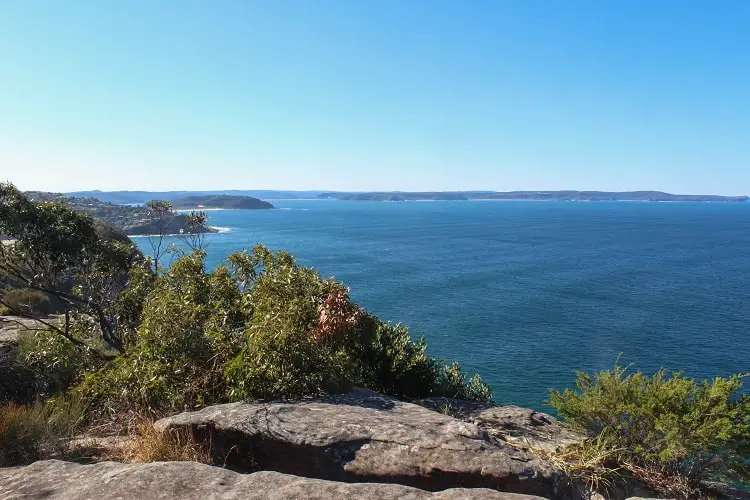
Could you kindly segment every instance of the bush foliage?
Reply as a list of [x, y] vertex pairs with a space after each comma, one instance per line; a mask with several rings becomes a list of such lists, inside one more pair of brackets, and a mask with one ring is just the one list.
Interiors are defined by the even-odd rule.
[[4, 290], [0, 290], [0, 294], [2, 297], [2, 302], [6, 304], [3, 312], [10, 313], [24, 314], [30, 316], [39, 316], [49, 314], [52, 310], [49, 297], [40, 291], [26, 288], [7, 288]]
[[405, 326], [386, 324], [351, 302], [347, 290], [335, 280], [321, 278], [314, 270], [298, 265], [290, 255], [258, 246], [251, 252], [234, 253], [225, 264], [210, 272], [205, 269], [205, 253], [196, 251], [181, 257], [157, 276], [131, 274], [131, 282], [122, 297], [128, 304], [127, 311], [139, 311], [138, 318], [127, 318], [137, 327], [126, 338], [126, 353], [97, 371], [86, 373], [82, 384], [75, 389], [102, 407], [134, 409], [151, 415], [176, 411], [230, 400], [301, 397], [341, 392], [358, 385], [403, 398], [419, 398], [436, 395], [487, 401], [491, 397], [489, 389], [476, 375], [468, 380], [457, 363], [448, 365], [427, 355], [425, 340], [412, 341]]
[[662, 369], [651, 377], [640, 372], [630, 373], [618, 364], [614, 369], [590, 375], [579, 372], [577, 382], [578, 390], [552, 391], [550, 402], [566, 420], [591, 436], [603, 439], [611, 450], [616, 450], [620, 462], [640, 467], [651, 467], [670, 474], [677, 474], [698, 479], [750, 478], [750, 397], [742, 394], [742, 375], [699, 382], [676, 373], [671, 374]]

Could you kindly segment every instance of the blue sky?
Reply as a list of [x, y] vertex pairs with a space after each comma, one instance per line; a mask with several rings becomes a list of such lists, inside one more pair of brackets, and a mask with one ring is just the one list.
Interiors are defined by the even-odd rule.
[[695, 193], [750, 194], [750, 1], [703, 1], [443, 1], [437, 0], [241, 1], [133, 0], [89, 1], [6, 0], [0, 3], [0, 176], [24, 188], [63, 191], [82, 189], [319, 189], [360, 190], [545, 189], [660, 190]]

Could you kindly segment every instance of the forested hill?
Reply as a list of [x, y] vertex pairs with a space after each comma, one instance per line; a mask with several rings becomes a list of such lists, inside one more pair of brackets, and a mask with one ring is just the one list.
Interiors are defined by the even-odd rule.
[[[152, 234], [157, 231], [155, 223], [151, 220], [147, 208], [143, 206], [135, 206], [117, 205], [99, 200], [91, 197], [72, 197], [64, 194], [34, 191], [30, 191], [25, 193], [28, 198], [33, 201], [54, 201], [63, 203], [78, 211], [83, 212], [123, 231], [128, 235], [139, 235]], [[177, 234], [187, 229], [188, 225], [185, 214], [170, 214], [161, 226], [169, 234]], [[216, 230], [205, 226], [201, 232], [216, 232]]]
[[270, 209], [274, 208], [272, 204], [254, 197], [246, 196], [216, 195], [194, 195], [176, 199], [171, 202], [174, 209]]

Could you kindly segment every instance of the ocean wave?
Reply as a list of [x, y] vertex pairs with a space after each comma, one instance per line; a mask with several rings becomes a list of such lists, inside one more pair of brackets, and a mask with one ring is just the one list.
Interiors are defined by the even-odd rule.
[[212, 229], [216, 229], [219, 233], [227, 233], [232, 231], [232, 228], [230, 227], [212, 226], [208, 226]]

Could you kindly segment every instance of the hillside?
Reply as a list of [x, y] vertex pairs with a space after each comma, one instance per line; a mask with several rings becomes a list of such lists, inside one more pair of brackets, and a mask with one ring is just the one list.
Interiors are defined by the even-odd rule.
[[[58, 193], [31, 191], [25, 193], [31, 201], [53, 201], [65, 203], [75, 210], [85, 213], [123, 231], [127, 235], [145, 235], [157, 232], [156, 226], [149, 218], [149, 214], [145, 207], [135, 206], [117, 205], [89, 197], [73, 197]], [[167, 232], [176, 235], [187, 228], [186, 215], [182, 214], [173, 214], [166, 224]], [[216, 232], [214, 228], [206, 227], [202, 232]]]
[[254, 197], [246, 196], [216, 195], [195, 195], [193, 196], [187, 196], [173, 200], [171, 202], [174, 209], [271, 209], [275, 207], [272, 204]]

